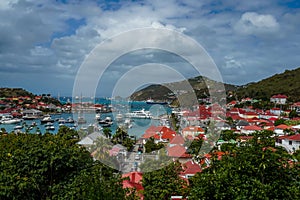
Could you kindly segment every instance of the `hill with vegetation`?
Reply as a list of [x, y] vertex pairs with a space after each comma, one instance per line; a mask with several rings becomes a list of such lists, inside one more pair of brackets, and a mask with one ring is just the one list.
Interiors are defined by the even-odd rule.
[[[184, 91], [190, 92], [191, 91], [189, 87], [191, 86], [193, 89], [195, 93], [198, 98], [207, 98], [209, 95], [209, 93], [207, 85], [214, 86], [220, 83], [205, 77], [201, 76], [196, 76], [198, 77], [191, 78], [186, 81], [187, 80], [172, 83], [168, 83], [160, 85], [159, 84], [153, 85], [148, 86], [132, 94], [130, 98], [133, 100], [143, 101], [148, 99], [150, 98], [154, 100], [163, 101], [172, 101], [176, 99], [176, 95], [181, 93], [182, 94], [186, 93]], [[226, 92], [227, 91], [235, 91], [237, 86], [229, 84], [224, 84]]]
[[[228, 84], [224, 84], [226, 92], [235, 94], [231, 98], [237, 99], [241, 99], [247, 97], [255, 98], [258, 99], [269, 100], [272, 95], [279, 94], [284, 94], [288, 96], [290, 101], [300, 101], [300, 68], [292, 70], [286, 70], [284, 73], [278, 74], [254, 83], [249, 83], [245, 85], [239, 86]], [[159, 85], [151, 85], [136, 92], [132, 94], [131, 99], [136, 100], [145, 100], [149, 98], [156, 100], [162, 100], [171, 101], [177, 98], [176, 97], [172, 89], [173, 88], [179, 89], [183, 86], [186, 81], [182, 81], [178, 82], [170, 83]], [[208, 78], [200, 76], [188, 79], [187, 81], [193, 89], [198, 99], [205, 98], [209, 96], [208, 88], [207, 87], [207, 82], [210, 85], [219, 84], [219, 83]]]
[[34, 97], [35, 95], [21, 88], [0, 88], [0, 97], [4, 97], [7, 98], [25, 96]]
[[237, 95], [239, 98], [248, 97], [267, 100], [272, 96], [278, 94], [284, 94], [288, 96], [290, 101], [299, 101], [300, 99], [300, 68], [296, 68], [298, 69], [290, 70], [286, 70], [284, 73], [278, 74], [254, 83], [250, 83], [243, 86], [238, 87], [237, 92], [236, 90]]

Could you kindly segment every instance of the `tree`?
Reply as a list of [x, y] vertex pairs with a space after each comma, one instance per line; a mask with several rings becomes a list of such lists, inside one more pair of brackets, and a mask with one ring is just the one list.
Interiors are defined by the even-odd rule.
[[191, 154], [196, 156], [199, 155], [203, 142], [203, 139], [195, 139], [188, 145], [189, 144], [185, 145], [188, 146], [187, 153]]
[[150, 153], [154, 151], [158, 150], [164, 147], [165, 146], [161, 143], [156, 144], [154, 141], [154, 138], [152, 137], [148, 139], [144, 146], [145, 146], [145, 151], [146, 153]]
[[277, 119], [274, 123], [275, 126], [277, 126], [281, 124], [284, 124], [286, 120], [285, 120], [281, 118], [279, 119]]
[[187, 193], [186, 182], [182, 179], [178, 175], [182, 169], [180, 163], [178, 162], [174, 162], [169, 165], [161, 169], [155, 171], [144, 173], [143, 178], [144, 196], [145, 200], [159, 199], [163, 199], [168, 200], [173, 195], [184, 195], [184, 197]]
[[9, 134], [5, 136], [0, 136], [0, 165], [1, 169], [0, 174], [0, 199], [6, 200], [7, 199], [99, 199], [99, 197], [116, 197], [113, 199], [124, 199], [124, 192], [120, 184], [121, 180], [119, 175], [115, 175], [115, 171], [101, 164], [94, 161], [87, 150], [77, 144], [78, 140], [78, 136], [77, 132], [66, 127], [61, 127], [56, 135], [50, 134], [21, 134], [17, 135], [13, 134]]
[[221, 160], [216, 157], [212, 157], [210, 167], [203, 170], [203, 172], [198, 174], [191, 178], [191, 191], [188, 199], [293, 199], [298, 198], [300, 194], [299, 177], [299, 168], [295, 167], [295, 163], [291, 163], [291, 156], [283, 149], [275, 146], [274, 138], [272, 137], [273, 133], [268, 131], [263, 131], [258, 133], [255, 133], [253, 139], [230, 152], [222, 156]]
[[112, 135], [111, 134], [112, 130], [111, 132], [111, 129], [106, 127], [106, 128], [103, 129], [103, 133], [107, 138], [111, 138]]

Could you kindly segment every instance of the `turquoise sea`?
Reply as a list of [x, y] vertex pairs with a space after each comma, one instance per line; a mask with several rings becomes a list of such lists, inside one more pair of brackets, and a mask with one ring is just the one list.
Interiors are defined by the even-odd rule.
[[[112, 100], [105, 98], [94, 98], [96, 99], [88, 98], [82, 98], [81, 100], [77, 99], [72, 102], [74, 103], [78, 103], [79, 101], [83, 103], [87, 102], [106, 105], [112, 107], [113, 112], [109, 113], [100, 113], [101, 119], [105, 119], [106, 117], [110, 117], [113, 119], [113, 123], [111, 127], [109, 127], [114, 135], [115, 131], [120, 124], [115, 120], [115, 116], [120, 113], [125, 115], [125, 113], [143, 109], [151, 112], [151, 114], [155, 117], [163, 115], [167, 115], [171, 113], [171, 109], [166, 105], [150, 104], [140, 101], [133, 101], [129, 102], [125, 100]], [[5, 128], [7, 132], [15, 131], [15, 127], [19, 125], [23, 125], [23, 128], [19, 131], [25, 132], [26, 128], [29, 133], [36, 133], [38, 129], [43, 134], [47, 132], [47, 131], [54, 134], [58, 131], [59, 127], [58, 119], [65, 119], [72, 118], [76, 121], [78, 118], [78, 113], [63, 113], [51, 115], [51, 118], [55, 120], [53, 123], [55, 130], [46, 130], [45, 124], [41, 124], [40, 119], [32, 120], [25, 120], [18, 124], [0, 124], [0, 128]], [[132, 119], [131, 123], [132, 127], [128, 131], [129, 135], [139, 138], [149, 126], [154, 125], [159, 125], [159, 120], [155, 119]], [[87, 129], [87, 127], [94, 124], [98, 124], [95, 119], [96, 113], [94, 112], [87, 112], [79, 114], [86, 119], [87, 123], [78, 125], [79, 126], [74, 127], [74, 124], [64, 124], [77, 130], [82, 129]], [[73, 98], [67, 97], [63, 97], [59, 99], [62, 103], [71, 102]], [[34, 123], [37, 125], [29, 130], [30, 125]]]

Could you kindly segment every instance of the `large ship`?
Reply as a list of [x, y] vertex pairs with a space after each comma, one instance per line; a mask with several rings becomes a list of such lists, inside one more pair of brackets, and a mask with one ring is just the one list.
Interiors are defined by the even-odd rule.
[[169, 103], [165, 101], [154, 101], [154, 100], [150, 98], [146, 100], [146, 103], [149, 104], [157, 104], [164, 105]]
[[133, 111], [129, 113], [126, 113], [126, 117], [131, 118], [136, 118], [147, 119], [151, 119], [152, 117], [151, 113], [149, 112], [151, 111], [146, 111], [143, 109], [141, 110]]

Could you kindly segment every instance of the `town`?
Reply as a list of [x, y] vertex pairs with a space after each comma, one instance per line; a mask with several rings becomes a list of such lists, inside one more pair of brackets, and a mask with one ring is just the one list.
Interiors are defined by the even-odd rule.
[[[271, 146], [267, 146], [263, 148], [282, 148], [290, 155], [299, 155], [300, 141], [300, 102], [289, 102], [287, 96], [283, 94], [272, 95], [268, 102], [264, 102], [267, 107], [261, 107], [261, 101], [247, 97], [227, 103], [225, 109], [218, 104], [202, 103], [191, 109], [184, 109], [172, 108], [172, 114], [158, 117], [159, 125], [150, 125], [139, 138], [130, 137], [126, 128], [120, 127], [114, 132], [108, 127], [97, 128], [94, 124], [92, 129], [78, 130], [81, 135], [77, 144], [86, 148], [94, 159], [120, 171], [124, 179], [122, 183], [123, 188], [129, 189], [140, 199], [144, 198], [144, 187], [143, 174], [149, 172], [163, 168], [173, 163], [182, 166], [177, 175], [182, 181], [182, 187], [187, 184], [192, 177], [210, 167], [215, 156], [219, 161], [235, 148], [241, 147], [259, 134], [263, 134], [274, 142]], [[42, 124], [45, 117], [57, 113], [68, 113], [73, 111], [90, 112], [94, 110], [104, 112], [113, 112], [112, 108], [103, 105], [87, 103], [74, 104], [70, 102], [62, 104], [50, 95], [33, 96], [3, 97], [0, 102], [1, 110], [1, 136], [8, 134], [27, 134], [19, 130], [7, 133], [4, 127], [8, 124], [20, 124], [24, 121], [31, 121], [35, 119], [40, 119]], [[187, 198], [181, 193], [172, 193], [169, 199], [183, 199]], [[288, 162], [299, 162], [292, 159]], [[64, 122], [65, 128], [70, 128]], [[213, 112], [218, 114], [212, 117]], [[220, 115], [225, 112], [225, 116]], [[148, 119], [151, 120], [151, 114]]]

